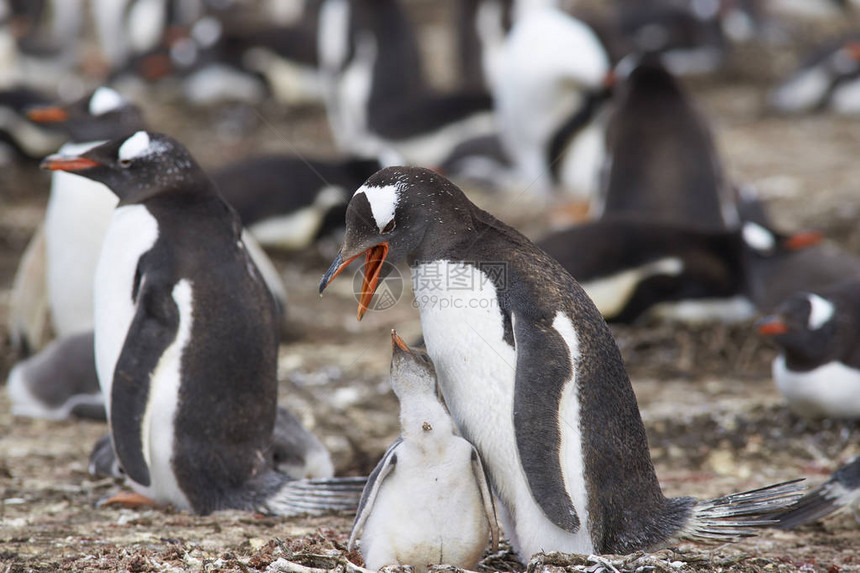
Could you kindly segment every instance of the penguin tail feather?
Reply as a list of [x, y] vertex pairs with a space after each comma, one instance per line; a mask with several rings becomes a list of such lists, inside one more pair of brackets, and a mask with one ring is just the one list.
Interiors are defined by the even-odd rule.
[[267, 495], [255, 509], [263, 513], [283, 516], [308, 515], [316, 515], [336, 511], [356, 511], [368, 477], [335, 477], [331, 478], [292, 480], [285, 481]]
[[847, 488], [837, 480], [830, 480], [811, 491], [796, 502], [774, 517], [778, 522], [775, 527], [786, 530], [820, 519], [838, 511], [847, 506], [860, 503], [860, 490]]
[[688, 522], [679, 534], [679, 538], [702, 543], [724, 543], [758, 534], [757, 529], [774, 526], [778, 523], [776, 514], [799, 500], [805, 487], [799, 484], [804, 479], [797, 479], [771, 485], [748, 491], [729, 495], [705, 501], [700, 501], [695, 504]]

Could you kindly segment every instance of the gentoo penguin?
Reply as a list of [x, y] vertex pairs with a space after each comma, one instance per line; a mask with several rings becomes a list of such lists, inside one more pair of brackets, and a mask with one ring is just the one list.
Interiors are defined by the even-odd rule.
[[[502, 525], [518, 555], [525, 560], [541, 550], [577, 553], [623, 553], [659, 547], [678, 537], [726, 541], [764, 524], [759, 511], [772, 511], [794, 501], [793, 486], [773, 486], [754, 493], [703, 503], [691, 498], [665, 498], [657, 481], [636, 400], [613, 336], [597, 309], [574, 279], [555, 261], [518, 232], [473, 205], [457, 187], [435, 172], [419, 168], [395, 167], [381, 170], [357, 190], [348, 207], [344, 245], [322, 280], [320, 291], [355, 258], [365, 255], [366, 263], [358, 316], [363, 317], [386, 266], [405, 259], [409, 262], [424, 336], [445, 401], [462, 436], [475, 445], [487, 469], [499, 506]], [[734, 519], [741, 514], [751, 519], [742, 526]]]
[[429, 88], [424, 78], [414, 32], [397, 0], [325, 0], [320, 14], [319, 59], [325, 83], [326, 103], [333, 134], [342, 149], [356, 155], [378, 157], [390, 165], [389, 157], [419, 165], [438, 166], [456, 145], [468, 139], [493, 133], [495, 129], [491, 97], [485, 92], [436, 93]]
[[[278, 406], [276, 414], [275, 424], [270, 446], [264, 453], [267, 460], [277, 471], [295, 479], [314, 479], [331, 478], [334, 474], [334, 467], [329, 453], [316, 436], [303, 427], [300, 421], [286, 408]], [[125, 478], [124, 472], [120, 467], [112, 446], [110, 434], [106, 434], [96, 442], [90, 457], [89, 472], [94, 477], [106, 477]]]
[[721, 5], [721, 0], [692, 1], [688, 0], [618, 0], [616, 4], [618, 11], [618, 26], [623, 37], [627, 40], [629, 53], [658, 54], [664, 65], [674, 74], [700, 74], [714, 71], [724, 62], [727, 44], [722, 25], [721, 15], [729, 10]]
[[537, 246], [556, 259], [580, 284], [608, 322], [630, 323], [643, 316], [670, 318], [687, 322], [716, 321], [730, 322], [752, 318], [756, 309], [745, 294], [745, 275], [743, 243], [738, 232], [707, 232], [694, 228], [630, 218], [615, 217], [586, 223], [553, 233], [538, 242]]
[[774, 110], [784, 113], [804, 113], [831, 109], [837, 113], [854, 114], [860, 112], [860, 34], [851, 34], [818, 48], [790, 75], [771, 91], [768, 97], [769, 104]]
[[[44, 156], [57, 150], [65, 140], [65, 136], [60, 132], [45, 128], [28, 121], [26, 112], [28, 108], [49, 104], [51, 100], [39, 92], [28, 88], [18, 87], [19, 88], [0, 89], [0, 151], [6, 146], [14, 155], [10, 154], [11, 158], [22, 158], [26, 160], [41, 160]], [[4, 163], [5, 154], [0, 154], [0, 164]]]
[[95, 369], [93, 333], [90, 331], [54, 340], [38, 354], [15, 365], [8, 375], [7, 391], [12, 406], [11, 410], [14, 415], [58, 420], [73, 416], [105, 420], [104, 402]]
[[345, 211], [349, 195], [348, 191], [356, 188], [371, 175], [382, 167], [376, 159], [349, 158], [341, 160], [319, 160], [287, 155], [268, 155], [247, 158], [213, 172], [212, 178], [221, 195], [238, 213], [243, 224], [262, 246], [290, 250], [303, 249], [321, 237], [342, 230]]
[[758, 324], [758, 333], [772, 338], [781, 351], [773, 363], [773, 379], [791, 409], [801, 416], [860, 419], [860, 276], [832, 286], [818, 290], [814, 293], [797, 293], [779, 306], [775, 314], [762, 319]]
[[608, 96], [607, 87], [610, 69], [609, 57], [597, 36], [587, 25], [559, 10], [547, 8], [531, 11], [515, 24], [498, 54], [496, 80], [492, 86], [501, 139], [521, 181], [532, 189], [547, 195], [554, 187], [561, 186], [568, 194], [587, 199], [597, 190], [599, 170], [604, 158], [605, 116], [600, 112]]
[[480, 457], [472, 444], [455, 434], [453, 422], [436, 395], [436, 378], [433, 364], [424, 352], [410, 349], [392, 329], [391, 385], [400, 402], [401, 435], [389, 448], [368, 479], [355, 519], [348, 546], [351, 551], [359, 537], [366, 568], [376, 570], [386, 565], [413, 565], [417, 571], [424, 573], [430, 565], [449, 564], [464, 569], [474, 569], [487, 546], [487, 540], [491, 535], [493, 551], [498, 547], [498, 533], [494, 505]]
[[[77, 156], [51, 156], [42, 163], [45, 169], [71, 171], [105, 184], [119, 199], [102, 248], [95, 281], [95, 356], [99, 382], [105, 397], [113, 449], [131, 487], [140, 495], [202, 514], [229, 508], [288, 514], [330, 508], [355, 508], [354, 483], [312, 486], [277, 472], [265, 454], [271, 446], [276, 413], [278, 335], [275, 302], [242, 241], [242, 227], [235, 212], [221, 199], [201, 168], [182, 145], [167, 136], [140, 131], [129, 137], [105, 143]], [[312, 499], [317, 493], [324, 498], [320, 505]]]
[[[56, 335], [60, 337], [93, 329], [93, 284], [95, 271], [102, 245], [117, 199], [101, 182], [65, 172], [53, 172], [51, 191], [45, 218], [46, 276], [52, 324]], [[106, 140], [121, 138], [142, 129], [145, 123], [139, 108], [111, 88], [100, 87], [84, 98], [65, 106], [35, 107], [27, 113], [31, 121], [55, 126], [67, 132], [71, 140], [58, 151], [62, 155], [76, 155]], [[245, 236], [244, 240], [274, 295], [282, 312], [286, 310], [286, 291], [276, 270], [252, 237]]]
[[706, 119], [694, 106], [680, 84], [654, 56], [643, 56], [632, 61], [634, 67], [618, 87], [615, 105], [607, 137], [608, 154], [604, 185], [593, 210], [600, 216], [626, 214], [679, 225], [698, 226], [705, 230], [720, 231], [738, 226], [734, 189], [726, 181], [718, 154]]
[[847, 464], [837, 469], [826, 482], [808, 493], [795, 503], [776, 515], [774, 519], [779, 521], [777, 527], [781, 529], [790, 529], [822, 518], [845, 509], [851, 509], [856, 513], [860, 508], [860, 456]]

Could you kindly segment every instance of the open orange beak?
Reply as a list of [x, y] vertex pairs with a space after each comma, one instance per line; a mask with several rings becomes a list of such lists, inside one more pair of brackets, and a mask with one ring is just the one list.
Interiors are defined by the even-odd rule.
[[395, 329], [391, 329], [392, 346], [393, 350], [399, 349], [403, 351], [407, 352], [411, 354], [412, 351], [401, 337], [397, 334]]
[[40, 169], [55, 171], [78, 172], [100, 166], [101, 164], [91, 159], [83, 157], [67, 157], [59, 155], [51, 155], [43, 160], [40, 165]]
[[68, 113], [64, 108], [53, 106], [31, 108], [33, 109], [27, 110], [27, 116], [29, 120], [35, 123], [58, 123], [66, 121], [68, 118]]
[[368, 249], [344, 261], [339, 253], [322, 279], [319, 288], [321, 296], [326, 287], [345, 268], [362, 254], [366, 255], [363, 281], [359, 301], [357, 320], [361, 320], [366, 312], [378, 285], [383, 263], [387, 255], [389, 248], [388, 242], [383, 242]]
[[775, 316], [766, 317], [756, 323], [759, 334], [766, 336], [773, 336], [787, 333], [790, 329], [779, 317]]
[[823, 239], [823, 234], [819, 231], [800, 231], [785, 239], [783, 243], [784, 247], [792, 251], [802, 250], [803, 249], [820, 244]]

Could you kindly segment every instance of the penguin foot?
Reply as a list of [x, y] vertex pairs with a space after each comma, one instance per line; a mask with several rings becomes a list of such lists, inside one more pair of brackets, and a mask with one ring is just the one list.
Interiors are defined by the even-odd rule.
[[131, 509], [136, 509], [145, 507], [150, 508], [156, 507], [160, 504], [149, 498], [135, 492], [121, 491], [105, 499], [100, 500], [97, 505], [101, 507], [104, 506], [119, 506]]

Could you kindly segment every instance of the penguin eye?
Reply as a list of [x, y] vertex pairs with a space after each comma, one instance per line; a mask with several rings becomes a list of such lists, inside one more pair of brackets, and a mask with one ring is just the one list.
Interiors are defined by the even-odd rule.
[[395, 229], [396, 226], [394, 218], [383, 228], [382, 232], [383, 234], [387, 234], [391, 232]]
[[123, 168], [127, 168], [131, 166], [132, 164], [132, 160], [130, 159], [122, 159], [117, 163]]

